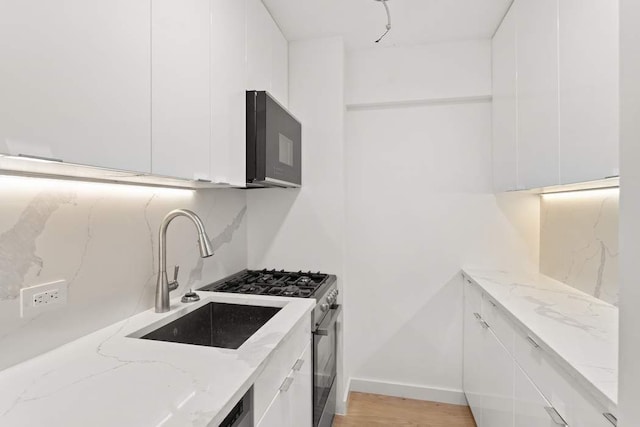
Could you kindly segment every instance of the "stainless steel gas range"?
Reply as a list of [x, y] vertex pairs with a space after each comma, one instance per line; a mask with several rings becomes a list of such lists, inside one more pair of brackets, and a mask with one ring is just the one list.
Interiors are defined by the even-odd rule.
[[246, 270], [199, 289], [206, 291], [224, 292], [308, 298], [313, 298], [317, 301], [311, 317], [313, 337], [313, 427], [327, 427], [331, 426], [335, 413], [336, 396], [337, 344], [337, 320], [342, 308], [337, 302], [338, 293], [336, 276], [322, 273], [277, 271], [266, 270]]

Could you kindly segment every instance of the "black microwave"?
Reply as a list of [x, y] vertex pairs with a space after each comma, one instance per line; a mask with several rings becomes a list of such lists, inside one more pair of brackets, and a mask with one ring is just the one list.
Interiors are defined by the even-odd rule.
[[265, 91], [246, 91], [246, 175], [248, 187], [301, 187], [301, 123]]

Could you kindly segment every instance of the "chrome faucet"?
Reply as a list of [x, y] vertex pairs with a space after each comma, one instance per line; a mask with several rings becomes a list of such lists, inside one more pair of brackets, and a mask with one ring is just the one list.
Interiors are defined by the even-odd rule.
[[167, 229], [172, 220], [179, 216], [184, 216], [190, 219], [194, 224], [198, 233], [198, 239], [200, 254], [202, 258], [211, 257], [214, 253], [210, 241], [207, 235], [203, 224], [200, 218], [192, 211], [183, 209], [177, 209], [168, 213], [163, 220], [159, 232], [159, 267], [157, 280], [155, 304], [155, 313], [163, 313], [169, 311], [170, 307], [169, 297], [169, 293], [179, 287], [177, 278], [179, 267], [175, 267], [173, 280], [169, 283], [166, 271], [166, 235]]

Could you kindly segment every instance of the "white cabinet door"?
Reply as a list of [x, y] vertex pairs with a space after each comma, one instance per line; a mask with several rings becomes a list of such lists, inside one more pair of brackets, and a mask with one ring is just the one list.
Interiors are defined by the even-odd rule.
[[296, 363], [293, 374], [294, 381], [289, 391], [290, 405], [289, 419], [291, 420], [289, 425], [293, 427], [310, 427], [313, 421], [312, 402], [313, 404], [312, 388], [313, 374], [312, 347], [310, 343]]
[[151, 5], [150, 0], [70, 0], [58, 3], [46, 0], [0, 1], [0, 116], [0, 153], [34, 155], [61, 159], [67, 162], [150, 173], [151, 153], [150, 127]]
[[482, 294], [468, 279], [464, 278], [464, 331], [463, 335], [464, 339], [463, 348], [463, 388], [468, 402], [478, 427], [483, 427], [487, 425], [483, 421], [482, 407], [483, 403], [482, 401], [483, 379], [481, 361], [483, 360], [483, 339], [484, 331], [477, 316], [481, 316], [482, 298]]
[[246, 74], [246, 28], [247, 0], [211, 0], [212, 23], [211, 28], [211, 155], [211, 179], [215, 182], [224, 182], [240, 186], [246, 185], [246, 112], [245, 108]]
[[465, 279], [464, 323], [463, 388], [475, 420], [478, 427], [513, 427], [513, 358], [490, 329], [490, 325], [483, 319], [482, 309], [483, 297], [480, 290]]
[[247, 90], [262, 90], [271, 91], [272, 53], [272, 26], [275, 25], [268, 11], [261, 0], [247, 0]]
[[261, 0], [247, 0], [247, 90], [266, 90], [283, 105], [288, 106], [288, 43], [276, 23]]
[[514, 375], [514, 416], [515, 426], [520, 427], [557, 427], [557, 425], [550, 417], [544, 407], [551, 407], [551, 404], [547, 401], [536, 387], [516, 363]]
[[289, 403], [287, 397], [281, 393], [278, 393], [275, 397], [263, 416], [261, 420], [257, 423], [257, 427], [282, 427], [287, 425], [288, 419], [287, 421], [289, 410]]
[[618, 2], [609, 0], [560, 0], [559, 5], [559, 19], [560, 97], [560, 170], [562, 183], [569, 183], [600, 179], [618, 174], [619, 115], [618, 100], [618, 35]]
[[494, 191], [500, 192], [518, 189], [517, 176], [518, 172], [517, 163], [517, 120], [516, 51], [516, 10], [518, 2], [515, 1], [492, 40], [492, 59], [493, 113], [492, 117], [493, 129], [493, 165]]
[[165, 0], [153, 0], [152, 13], [152, 174], [191, 179], [210, 179], [210, 71], [209, 57], [210, 51], [210, 0], [189, 0], [185, 1]]
[[272, 52], [271, 59], [271, 83], [270, 92], [280, 103], [286, 107], [288, 106], [288, 42], [280, 30], [276, 23], [272, 20], [271, 25]]
[[257, 424], [258, 427], [310, 427], [312, 423], [312, 374], [311, 343], [309, 343], [304, 351], [297, 360], [288, 376], [285, 379], [279, 391], [260, 420]]
[[484, 329], [481, 361], [482, 359], [481, 369], [483, 389], [482, 420], [485, 427], [513, 427], [513, 376], [514, 363], [512, 357], [490, 329]]
[[516, 0], [517, 6], [517, 58], [518, 160], [519, 184], [524, 188], [533, 188], [559, 184], [558, 74], [558, 0]]

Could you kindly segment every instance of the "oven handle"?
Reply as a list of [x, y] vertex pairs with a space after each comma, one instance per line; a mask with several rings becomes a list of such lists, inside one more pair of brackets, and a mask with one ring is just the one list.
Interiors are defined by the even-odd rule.
[[336, 322], [342, 310], [342, 305], [334, 305], [330, 310], [334, 312], [329, 316], [327, 315], [313, 333], [316, 335], [327, 336], [331, 333], [331, 329]]

